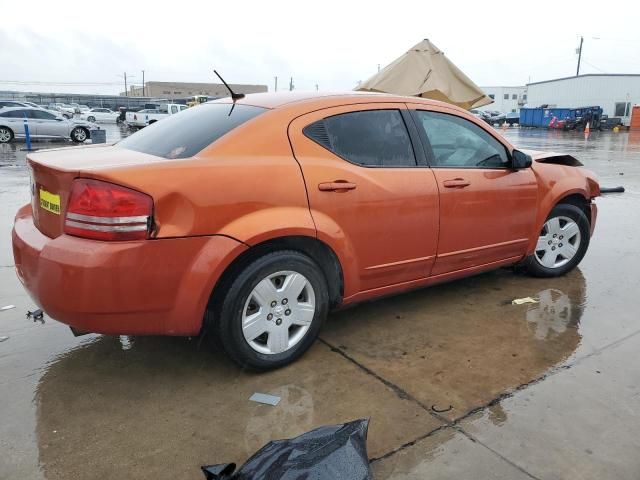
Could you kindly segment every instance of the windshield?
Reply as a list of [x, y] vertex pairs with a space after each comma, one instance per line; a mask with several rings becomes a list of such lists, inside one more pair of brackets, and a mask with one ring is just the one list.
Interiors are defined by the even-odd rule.
[[233, 129], [267, 110], [259, 107], [218, 103], [210, 103], [187, 109], [181, 112], [163, 119], [143, 129], [118, 143], [120, 147], [166, 158], [186, 158], [194, 155]]

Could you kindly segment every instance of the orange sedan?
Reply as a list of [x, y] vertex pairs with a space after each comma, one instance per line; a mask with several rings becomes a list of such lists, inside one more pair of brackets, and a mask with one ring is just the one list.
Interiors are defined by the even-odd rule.
[[73, 327], [74, 331], [120, 334], [198, 335], [204, 328], [214, 333], [230, 356], [242, 366], [260, 370], [283, 366], [303, 354], [313, 342], [329, 309], [509, 265], [521, 264], [534, 276], [560, 276], [575, 267], [585, 255], [596, 218], [597, 179], [570, 155], [518, 151], [486, 124], [465, 111], [441, 102], [380, 94], [320, 94], [275, 93], [209, 102], [156, 123], [114, 145], [67, 148], [28, 155], [33, 201], [18, 211], [12, 236], [17, 274], [37, 304], [52, 317]]

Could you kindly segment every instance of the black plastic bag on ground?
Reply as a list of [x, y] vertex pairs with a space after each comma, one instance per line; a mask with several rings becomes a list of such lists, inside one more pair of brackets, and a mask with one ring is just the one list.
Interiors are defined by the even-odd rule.
[[343, 424], [321, 427], [291, 439], [279, 440], [270, 442], [255, 453], [239, 470], [235, 471], [235, 463], [202, 466], [206, 480], [372, 480], [366, 447], [368, 420], [362, 419]]

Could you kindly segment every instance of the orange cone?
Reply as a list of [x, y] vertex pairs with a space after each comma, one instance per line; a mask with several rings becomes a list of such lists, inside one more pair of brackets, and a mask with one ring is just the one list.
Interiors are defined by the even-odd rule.
[[585, 140], [588, 139], [588, 138], [590, 134], [590, 122], [587, 122], [584, 131], [584, 136]]

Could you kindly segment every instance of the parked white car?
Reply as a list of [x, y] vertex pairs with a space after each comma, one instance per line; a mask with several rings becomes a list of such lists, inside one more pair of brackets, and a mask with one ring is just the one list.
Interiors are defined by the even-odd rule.
[[0, 109], [0, 143], [9, 143], [15, 138], [24, 138], [24, 119], [27, 118], [31, 138], [70, 139], [76, 143], [81, 143], [90, 138], [90, 130], [99, 128], [98, 126], [89, 122], [64, 118], [44, 109], [34, 108], [15, 107]]
[[82, 113], [81, 113], [79, 118], [86, 121], [96, 123], [116, 123], [117, 118], [120, 114], [109, 109], [105, 108], [94, 108]]
[[133, 128], [142, 128], [147, 126], [170, 115], [176, 114], [188, 108], [188, 105], [176, 104], [167, 104], [166, 108], [158, 109], [144, 109], [137, 112], [126, 112], [126, 123]]
[[56, 104], [59, 110], [63, 115], [64, 116], [68, 118], [72, 118], [75, 113], [75, 106], [68, 104], [63, 104], [65, 103], [61, 104]]
[[86, 105], [78, 105], [80, 106], [76, 107], [75, 113], [79, 114], [82, 113], [88, 112], [90, 109], [91, 108]]

